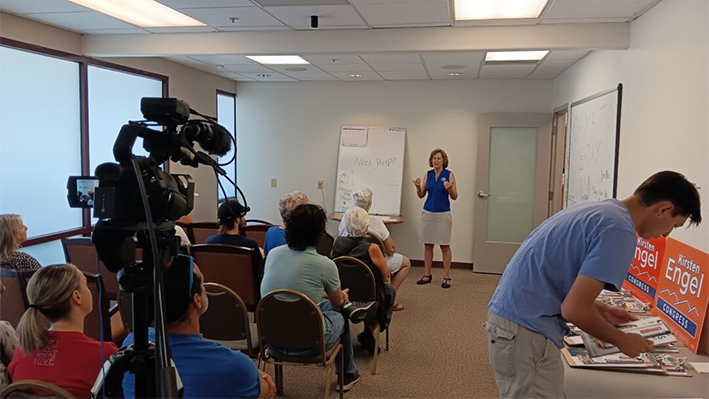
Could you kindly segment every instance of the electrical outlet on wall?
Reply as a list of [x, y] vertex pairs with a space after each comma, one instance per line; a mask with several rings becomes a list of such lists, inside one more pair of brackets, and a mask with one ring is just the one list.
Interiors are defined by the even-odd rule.
[[324, 184], [324, 180], [318, 180], [318, 181], [317, 185], [318, 189], [323, 189]]
[[273, 188], [277, 187], [277, 179], [275, 178], [271, 178], [271, 187]]

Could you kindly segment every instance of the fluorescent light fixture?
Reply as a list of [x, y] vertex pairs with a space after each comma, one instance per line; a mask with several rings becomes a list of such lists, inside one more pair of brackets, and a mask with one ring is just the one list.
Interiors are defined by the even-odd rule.
[[141, 27], [174, 27], [197, 26], [207, 26], [201, 22], [153, 0], [69, 0], [71, 2]]
[[247, 58], [264, 65], [271, 64], [308, 64], [310, 63], [298, 56], [292, 55], [287, 56], [244, 56]]
[[501, 62], [510, 61], [508, 62], [519, 61], [536, 61], [540, 60], [545, 57], [548, 51], [505, 51], [503, 52], [488, 52], [485, 60], [486, 62], [490, 61]]
[[479, 20], [502, 19], [538, 18], [545, 6], [548, 0], [455, 0], [455, 20]]
[[357, 73], [354, 73], [347, 75], [352, 78], [359, 78], [363, 76], [362, 74]]
[[449, 76], [462, 76], [463, 74], [459, 72], [450, 72], [445, 75]]

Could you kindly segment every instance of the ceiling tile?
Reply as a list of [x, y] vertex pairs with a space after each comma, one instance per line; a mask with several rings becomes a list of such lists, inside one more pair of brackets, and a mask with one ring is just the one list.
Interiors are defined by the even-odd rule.
[[302, 6], [325, 5], [337, 5], [348, 4], [348, 0], [255, 0], [253, 1], [264, 7], [273, 6]]
[[79, 12], [91, 11], [89, 9], [68, 1], [54, 0], [0, 0], [0, 9], [18, 14], [41, 13]]
[[430, 80], [430, 78], [425, 71], [420, 72], [412, 71], [393, 71], [389, 72], [378, 72], [385, 80]]
[[256, 5], [250, 0], [156, 0], [156, 1], [174, 9], [187, 8], [204, 8], [227, 7], [252, 7]]
[[26, 14], [26, 17], [66, 28], [67, 29], [78, 31], [97, 29], [123, 29], [136, 28], [133, 25], [94, 11], [87, 11], [83, 12], [49, 13]]
[[421, 57], [417, 54], [365, 54], [360, 56], [364, 61], [371, 65], [374, 64], [404, 63], [408, 63], [410, 62], [417, 63], [421, 63]]
[[589, 50], [554, 50], [549, 54], [545, 57], [545, 61], [570, 60], [577, 60], [582, 58], [589, 53]]
[[[378, 74], [372, 71], [368, 72], [356, 71], [351, 71], [347, 72], [344, 71], [340, 72], [332, 72], [331, 74], [339, 79], [343, 81], [354, 81], [352, 82], [361, 81], [383, 81], [384, 79]], [[359, 77], [352, 77], [348, 75], [352, 74], [356, 74], [355, 73], [363, 76]]]
[[[228, 27], [247, 27], [270, 26], [284, 26], [281, 22], [259, 7], [219, 7], [215, 8], [189, 8], [180, 9], [181, 12], [206, 24], [217, 28]], [[230, 18], [237, 18], [232, 23]]]
[[[477, 77], [480, 66], [480, 62], [469, 64], [466, 65], [458, 64], [461, 68], [448, 69], [443, 67], [451, 66], [454, 64], [442, 63], [427, 63], [426, 66], [430, 76], [435, 79], [444, 78], [460, 78], [473, 79]], [[448, 76], [447, 73], [456, 73], [456, 72], [464, 74], [461, 76]]]
[[373, 69], [378, 72], [394, 72], [398, 71], [405, 72], [403, 71], [412, 72], [424, 72], [425, 74], [425, 69], [422, 63], [391, 63], [371, 64]]
[[315, 15], [319, 16], [319, 29], [338, 29], [369, 28], [351, 5], [324, 5], [322, 6], [302, 6], [292, 7], [288, 6], [270, 7], [266, 7], [267, 11], [287, 25], [297, 29], [311, 30], [310, 21], [310, 16]]
[[269, 76], [257, 76], [261, 74], [253, 73], [240, 73], [240, 75], [259, 81], [295, 81], [295, 79], [289, 77], [279, 73], [275, 72], [270, 72], [265, 74]]
[[257, 65], [261, 65], [241, 55], [192, 55], [188, 56], [195, 60], [210, 64], [218, 64], [225, 65], [238, 64]]
[[525, 79], [536, 66], [533, 64], [521, 64], [499, 65], [494, 65], [484, 64], [480, 72], [480, 79]]
[[333, 54], [329, 55], [313, 55], [301, 56], [312, 64], [317, 65], [320, 67], [331, 64], [364, 64], [364, 62], [359, 56], [350, 54]]
[[151, 33], [141, 28], [137, 28], [115, 29], [85, 29], [80, 32], [91, 35], [109, 35], [132, 34], [147, 34]]
[[325, 71], [330, 72], [370, 72], [374, 70], [371, 67], [365, 63], [357, 64], [336, 64], [329, 65], [325, 64], [321, 64], [317, 66]]
[[544, 22], [550, 19], [587, 19], [610, 18], [622, 18], [625, 20], [630, 20], [657, 0], [595, 0], [591, 1], [587, 0], [555, 0], [552, 5], [543, 17]]
[[351, 0], [352, 4], [356, 7], [370, 26], [375, 27], [429, 26], [451, 26], [451, 21], [448, 0], [428, 0], [390, 1], [373, 3], [369, 1]]
[[429, 52], [427, 53], [422, 53], [421, 55], [427, 65], [430, 63], [445, 64], [443, 63], [452, 64], [479, 64], [484, 56], [484, 52]]
[[278, 26], [260, 26], [256, 27], [252, 26], [238, 27], [218, 27], [217, 29], [220, 31], [226, 32], [247, 31], [251, 32], [262, 31], [293, 31], [290, 27], [283, 25]]
[[229, 71], [240, 73], [269, 73], [274, 72], [274, 70], [265, 66], [258, 64], [224, 64], [225, 69]]

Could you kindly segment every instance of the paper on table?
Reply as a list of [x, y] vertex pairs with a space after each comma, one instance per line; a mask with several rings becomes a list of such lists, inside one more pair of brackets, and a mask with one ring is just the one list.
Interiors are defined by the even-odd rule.
[[382, 216], [373, 216], [375, 217], [383, 222], [391, 221], [395, 221], [396, 219], [392, 217]]
[[690, 364], [698, 373], [703, 374], [709, 374], [709, 362], [689, 362]]

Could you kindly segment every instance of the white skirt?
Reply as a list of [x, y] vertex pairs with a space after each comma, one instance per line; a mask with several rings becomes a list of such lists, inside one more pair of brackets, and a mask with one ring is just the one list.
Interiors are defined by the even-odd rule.
[[452, 216], [450, 211], [446, 212], [439, 212], [435, 213], [424, 210], [422, 211], [421, 234], [421, 241], [426, 244], [443, 245], [450, 245], [451, 240], [452, 222]]

